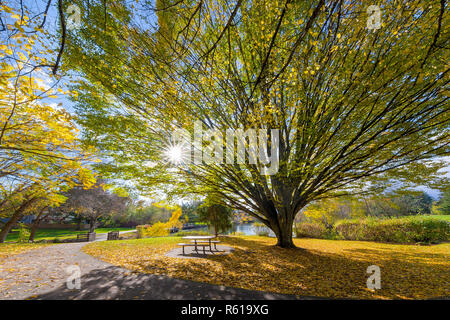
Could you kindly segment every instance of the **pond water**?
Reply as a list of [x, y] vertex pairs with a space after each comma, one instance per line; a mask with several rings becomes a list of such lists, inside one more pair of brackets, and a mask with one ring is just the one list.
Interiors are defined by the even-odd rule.
[[271, 236], [275, 236], [273, 232], [268, 228], [264, 226], [256, 226], [252, 223], [233, 223], [233, 224], [232, 228], [226, 233], [231, 233], [235, 232], [238, 233], [242, 233], [245, 235], [258, 235], [258, 234], [262, 235], [262, 234]]
[[[254, 223], [233, 223], [231, 228], [226, 232], [226, 234], [230, 234], [236, 232], [236, 233], [240, 233], [244, 235], [258, 235], [258, 233], [261, 235], [267, 235], [273, 237], [276, 235], [268, 228], [264, 226], [255, 226]], [[213, 233], [213, 231], [212, 227], [209, 231], [209, 232]]]

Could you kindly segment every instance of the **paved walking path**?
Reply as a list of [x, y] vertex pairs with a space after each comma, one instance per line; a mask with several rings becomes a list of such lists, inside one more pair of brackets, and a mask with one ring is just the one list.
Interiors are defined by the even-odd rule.
[[[68, 243], [64, 244], [57, 244], [8, 257], [0, 263], [0, 299], [295, 299], [295, 296], [268, 293], [227, 287], [176, 279], [164, 276], [136, 273], [104, 262], [84, 253], [79, 249], [87, 243]], [[81, 273], [81, 289], [68, 289], [66, 281], [69, 276], [66, 272], [66, 268], [75, 265], [79, 266]], [[301, 299], [309, 299], [307, 296]]]
[[23, 299], [57, 289], [65, 282], [68, 276], [66, 272], [66, 268], [72, 265], [78, 265], [83, 275], [88, 274], [93, 270], [106, 268], [110, 266], [80, 251], [81, 247], [87, 243], [67, 243], [65, 244], [55, 244], [50, 246], [32, 250], [21, 254], [11, 256], [7, 258], [0, 263], [0, 299]]

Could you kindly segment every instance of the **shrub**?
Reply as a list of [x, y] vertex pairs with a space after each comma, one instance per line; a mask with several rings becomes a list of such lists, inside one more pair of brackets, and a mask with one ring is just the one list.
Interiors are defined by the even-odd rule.
[[256, 233], [259, 236], [263, 236], [268, 237], [269, 235], [269, 231], [264, 229], [259, 229], [261, 230], [257, 230]]
[[162, 223], [164, 222], [157, 222], [152, 225], [139, 225], [136, 227], [137, 231], [137, 238], [153, 237], [168, 236], [170, 233], [170, 228], [178, 227], [177, 228], [181, 227], [181, 222], [180, 224], [179, 219], [182, 213], [181, 209], [178, 209], [173, 212], [171, 217], [168, 222]]
[[157, 222], [156, 223], [150, 226], [149, 225], [137, 226], [137, 228], [138, 238], [155, 237], [168, 236], [170, 232], [167, 223]]
[[30, 235], [30, 233], [29, 228], [25, 225], [21, 223], [20, 222], [19, 227], [18, 242], [21, 243], [23, 243], [28, 242]]
[[415, 217], [410, 217], [387, 219], [381, 219], [369, 218], [358, 220], [344, 220], [337, 223], [335, 229], [338, 236], [343, 239], [350, 240], [379, 241], [382, 242], [407, 243], [437, 243], [443, 241], [448, 241], [450, 238], [450, 222], [430, 217]]
[[265, 224], [259, 222], [255, 222], [253, 225], [255, 232], [258, 236], [269, 236], [269, 230]]
[[137, 227], [136, 225], [137, 234], [137, 238], [144, 238], [145, 230], [151, 226], [149, 225], [138, 225]]
[[450, 222], [440, 219], [432, 217], [416, 216], [388, 219], [376, 218], [369, 218], [353, 220], [340, 220], [334, 227], [328, 228], [321, 224], [304, 222], [297, 224], [295, 229], [297, 238], [305, 237], [327, 239], [337, 239], [367, 241], [373, 241], [399, 243], [437, 243], [450, 240]]
[[307, 222], [303, 222], [296, 225], [295, 231], [296, 233], [296, 237], [300, 238], [304, 237], [313, 238], [326, 238], [327, 233], [327, 229], [324, 225], [317, 223], [312, 222], [312, 223]]
[[350, 221], [344, 220], [342, 220], [337, 223], [335, 227], [336, 232], [341, 239], [352, 240], [360, 240], [361, 237], [363, 232], [363, 225], [360, 221], [348, 220]]

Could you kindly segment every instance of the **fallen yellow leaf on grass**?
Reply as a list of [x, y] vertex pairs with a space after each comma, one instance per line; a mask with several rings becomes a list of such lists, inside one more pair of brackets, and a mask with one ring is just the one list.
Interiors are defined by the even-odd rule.
[[[450, 296], [450, 287], [443, 285], [450, 282], [450, 243], [430, 246], [396, 245], [370, 242], [309, 239], [294, 239], [295, 244], [302, 249], [285, 249], [274, 246], [276, 239], [266, 237], [250, 236], [246, 237], [221, 237], [221, 241], [235, 249], [230, 255], [209, 257], [200, 259], [167, 258], [164, 254], [176, 247], [180, 239], [176, 237], [168, 237], [134, 240], [91, 243], [83, 248], [85, 252], [113, 264], [135, 271], [154, 274], [163, 274], [177, 278], [241, 288], [297, 295], [339, 298], [388, 299], [419, 299], [446, 296]], [[381, 289], [374, 291], [367, 289], [366, 281], [369, 276], [366, 272], [369, 265], [378, 265], [381, 269]]]

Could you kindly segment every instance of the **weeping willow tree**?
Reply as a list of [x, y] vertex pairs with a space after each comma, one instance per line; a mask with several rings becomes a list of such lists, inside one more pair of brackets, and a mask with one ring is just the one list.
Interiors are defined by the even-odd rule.
[[199, 217], [199, 220], [208, 224], [214, 231], [215, 236], [217, 237], [219, 233], [228, 231], [232, 226], [232, 209], [223, 204], [222, 199], [214, 199], [214, 196], [209, 195], [201, 206], [197, 208], [197, 212]]
[[[381, 12], [379, 28], [369, 28], [368, 20], [375, 18], [365, 1], [273, 1], [213, 0], [191, 1], [161, 0], [156, 2], [146, 1], [131, 5], [123, 1], [90, 3], [89, 11], [81, 2], [74, 1], [87, 12], [82, 27], [68, 34], [64, 66], [78, 71], [83, 77], [76, 89], [78, 93], [76, 108], [86, 143], [93, 144], [103, 151], [105, 160], [100, 167], [106, 175], [131, 181], [147, 195], [156, 190], [177, 194], [215, 194], [232, 207], [248, 213], [273, 230], [281, 247], [293, 247], [292, 234], [293, 220], [300, 210], [313, 201], [347, 195], [373, 192], [393, 181], [405, 187], [420, 184], [435, 186], [442, 182], [437, 170], [446, 165], [438, 158], [449, 154], [448, 49], [449, 31], [443, 27], [449, 13], [445, 1], [386, 1], [378, 4]], [[163, 155], [171, 132], [176, 128], [182, 128], [193, 134], [196, 121], [200, 121], [204, 130], [263, 129], [270, 136], [266, 143], [270, 150], [272, 129], [279, 129], [279, 140], [276, 155], [280, 160], [276, 174], [264, 174], [265, 163], [185, 162], [174, 167], [165, 162]], [[203, 141], [203, 150], [213, 142]]]

